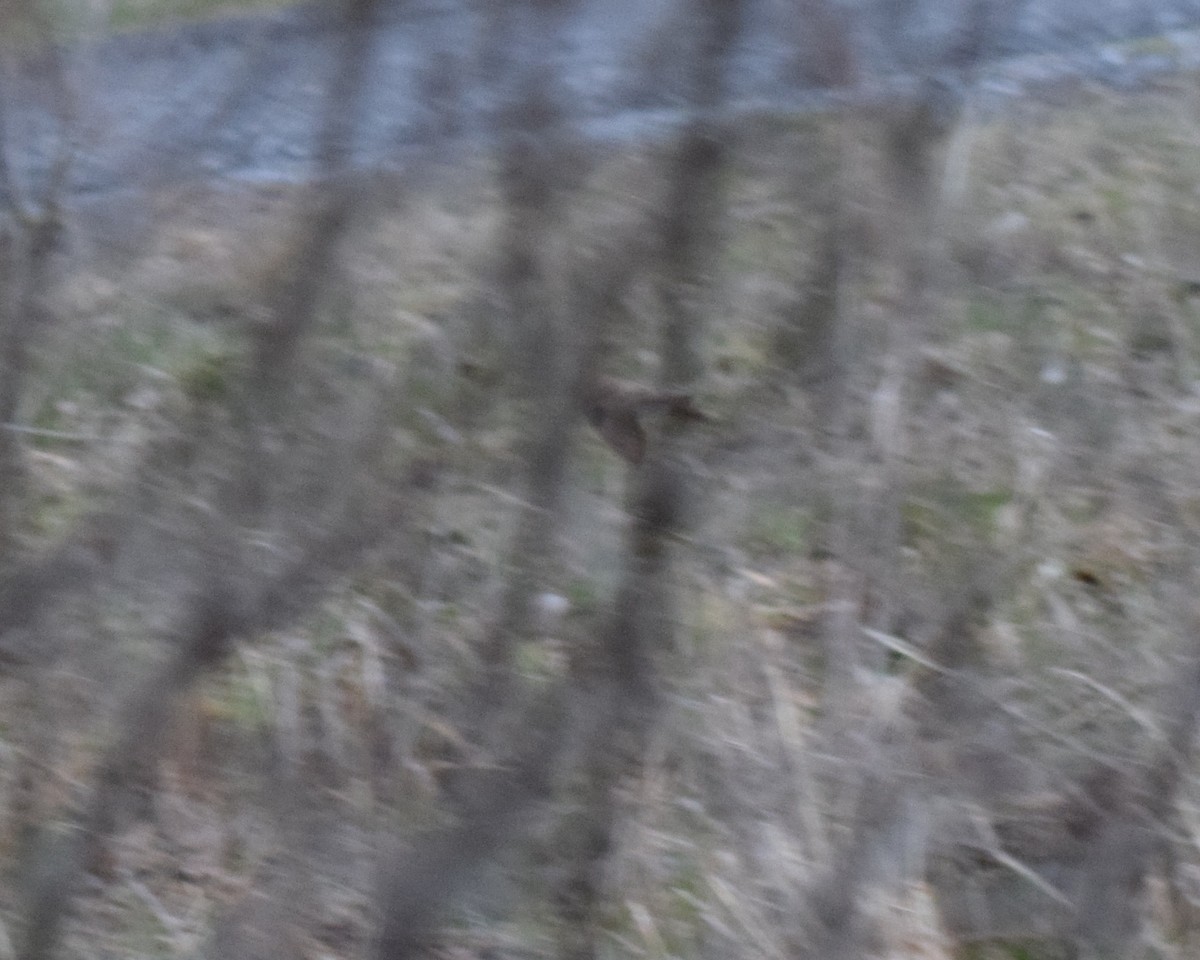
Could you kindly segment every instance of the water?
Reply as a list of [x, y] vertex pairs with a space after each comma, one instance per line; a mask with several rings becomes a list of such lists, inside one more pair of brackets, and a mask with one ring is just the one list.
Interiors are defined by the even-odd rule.
[[[313, 174], [315, 132], [324, 85], [332, 70], [335, 29], [330, 18], [306, 8], [126, 34], [75, 50], [69, 71], [77, 100], [70, 192], [92, 195], [188, 177], [297, 181]], [[392, 5], [378, 32], [370, 66], [371, 75], [354, 162], [363, 167], [402, 167], [426, 155], [485, 145], [502, 87], [489, 73], [485, 51], [497, 24], [485, 22], [483, 3], [426, 0]], [[954, 71], [985, 106], [999, 104], [1031, 87], [1073, 75], [1118, 86], [1134, 86], [1162, 73], [1200, 66], [1200, 0], [1027, 0], [1003, 0], [989, 9], [1003, 11], [978, 51], [988, 62], [968, 73]], [[681, 124], [688, 55], [679, 38], [686, 33], [686, 13], [672, 0], [594, 0], [578, 3], [562, 20], [551, 53], [559, 70], [559, 99], [573, 126], [585, 136], [613, 141], [654, 137]], [[805, 86], [797, 51], [804, 45], [804, 23], [794, 17], [799, 0], [748, 0], [746, 25], [733, 56], [730, 112], [800, 112], [825, 106], [837, 95]], [[882, 96], [911, 76], [944, 67], [961, 45], [963, 2], [843, 3], [858, 14], [858, 38], [867, 58], [867, 96]], [[8, 152], [23, 186], [37, 188], [56, 156], [58, 127], [37, 94], [37, 79], [23, 74], [8, 84]], [[529, 50], [537, 30], [523, 23], [513, 38]], [[1152, 44], [1113, 40], [1147, 35], [1159, 37]], [[906, 19], [886, 11], [911, 7]]]

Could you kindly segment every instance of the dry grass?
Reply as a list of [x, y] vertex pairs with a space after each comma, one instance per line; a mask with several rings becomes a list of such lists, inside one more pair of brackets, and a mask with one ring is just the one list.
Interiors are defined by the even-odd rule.
[[[921, 670], [923, 598], [954, 581], [962, 551], [987, 542], [1008, 556], [1011, 573], [983, 638], [995, 671], [990, 692], [1017, 721], [1015, 739], [997, 748], [978, 730], [980, 750], [1001, 749], [1013, 764], [1013, 798], [1056, 788], [1060, 772], [1098, 755], [1136, 767], [1159, 732], [1157, 696], [1187, 629], [1200, 502], [1200, 343], [1200, 104], [1190, 76], [1137, 95], [1088, 94], [1069, 106], [1019, 105], [1007, 116], [971, 128], [965, 193], [949, 210], [934, 307], [939, 335], [914, 385], [901, 529], [901, 585], [913, 622], [840, 709], [853, 721], [849, 744], [822, 731], [825, 655], [819, 635], [837, 607], [844, 560], [829, 560], [829, 477], [810, 398], [777, 363], [771, 337], [813, 266], [824, 206], [821, 122], [764, 124], [746, 135], [730, 184], [733, 202], [722, 275], [726, 318], [710, 330], [711, 374], [699, 399], [718, 423], [696, 433], [693, 455], [705, 502], [676, 570], [685, 591], [677, 650], [662, 651], [669, 701], [639, 777], [626, 784], [610, 875], [607, 956], [780, 958], [796, 954], [797, 911], [845, 837], [854, 792], [905, 709], [905, 680]], [[414, 189], [389, 181], [373, 187], [371, 215], [346, 246], [344, 281], [329, 294], [319, 362], [354, 371], [381, 364], [401, 371], [394, 427], [401, 446], [436, 448], [452, 465], [449, 483], [426, 525], [430, 551], [419, 570], [364, 569], [303, 628], [258, 640], [194, 697], [151, 801], [154, 817], [119, 839], [116, 881], [87, 898], [67, 946], [71, 956], [164, 956], [195, 948], [215, 913], [249, 900], [277, 861], [280, 843], [263, 743], [321, 769], [321, 810], [339, 820], [338, 850], [322, 853], [318, 942], [302, 944], [306, 956], [363, 956], [373, 830], [414, 831], [436, 819], [441, 762], [460, 737], [447, 709], [474, 664], [473, 642], [491, 613], [506, 534], [513, 521], [513, 412], [495, 400], [496, 339], [482, 287], [497, 199], [485, 169], [462, 169]], [[286, 248], [286, 190], [249, 197], [237, 190], [176, 204], [135, 263], [79, 262], [57, 291], [62, 321], [42, 348], [39, 378], [27, 401], [38, 500], [27, 530], [30, 541], [52, 540], [139, 451], [152, 430], [181, 427], [189, 400], [219, 397], [239, 364], [239, 327]], [[58, 670], [34, 684], [36, 704], [10, 679], [0, 703], [0, 747], [10, 756], [38, 748], [40, 816], [71, 806], [120, 694], [152, 659], [162, 599], [149, 590], [132, 601], [99, 602]], [[550, 610], [517, 661], [529, 685], [562, 673], [562, 647], [594, 627], [617, 576], [623, 466], [591, 436], [576, 461], [560, 570], [545, 590], [571, 600], [565, 615]], [[547, 956], [552, 949], [534, 861], [506, 862], [458, 916], [442, 948], [446, 956]], [[651, 156], [606, 156], [574, 214], [563, 257], [604, 249], [605, 229], [637, 217], [655, 183]], [[951, 957], [929, 890], [911, 883], [872, 900], [880, 958]], [[653, 304], [640, 288], [627, 299], [618, 372], [649, 380], [653, 373]], [[1175, 847], [1195, 872], [1199, 792], [1188, 777]], [[873, 269], [864, 280], [863, 313], [884, 316], [895, 301], [894, 276]], [[1186, 957], [1187, 939], [1164, 920], [1151, 925], [1162, 957]], [[928, 843], [917, 825], [891, 857], [900, 865]], [[0, 782], [11, 809], [23, 791], [7, 761]], [[23, 839], [14, 825], [0, 846], [8, 870]], [[17, 904], [1, 896], [6, 923]]]

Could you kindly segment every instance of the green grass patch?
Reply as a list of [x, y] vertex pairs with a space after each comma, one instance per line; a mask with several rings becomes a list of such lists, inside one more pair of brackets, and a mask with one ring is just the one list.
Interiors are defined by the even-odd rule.
[[991, 299], [971, 300], [967, 305], [965, 315], [965, 320], [968, 330], [978, 333], [1007, 331], [1013, 325], [1003, 305], [995, 300]]
[[1108, 215], [1115, 220], [1122, 221], [1128, 216], [1133, 207], [1132, 199], [1126, 190], [1115, 186], [1099, 189], [1099, 196], [1103, 199]]
[[90, 503], [85, 496], [72, 493], [53, 493], [36, 498], [31, 513], [31, 529], [36, 535], [55, 538], [68, 533], [79, 518], [86, 513]]
[[768, 503], [755, 508], [750, 515], [743, 539], [745, 548], [751, 552], [779, 555], [803, 555], [811, 542], [813, 522], [811, 514], [807, 509], [786, 505]]
[[1176, 43], [1168, 37], [1162, 36], [1148, 36], [1134, 39], [1122, 45], [1125, 53], [1134, 57], [1142, 57], [1157, 56], [1174, 57], [1178, 55], [1180, 51]]
[[193, 353], [179, 358], [174, 371], [175, 378], [185, 395], [190, 399], [200, 402], [215, 402], [225, 398], [241, 374], [238, 355], [233, 351], [220, 345], [202, 345]]
[[[152, 311], [142, 316], [128, 318], [113, 329], [88, 330], [65, 343], [50, 344], [42, 359], [44, 392], [39, 395], [30, 417], [32, 424], [41, 430], [70, 432], [91, 423], [97, 409], [122, 409], [141, 387], [162, 390], [174, 386], [193, 400], [212, 400], [223, 396], [235, 373], [237, 349], [227, 334], [211, 326], [199, 325], [165, 312]], [[40, 442], [44, 446], [56, 443], [51, 436]]]
[[244, 670], [227, 672], [209, 683], [210, 696], [219, 707], [217, 712], [221, 719], [242, 730], [255, 731], [267, 729], [272, 721], [272, 703], [257, 686], [253, 677]]
[[569, 604], [569, 609], [573, 615], [582, 616], [587, 616], [595, 614], [601, 609], [603, 601], [599, 584], [595, 580], [588, 578], [576, 578], [567, 585], [565, 591]]
[[550, 680], [562, 673], [562, 656], [543, 641], [527, 641], [517, 645], [514, 654], [514, 666], [517, 672], [527, 680], [538, 682]]
[[1012, 500], [1012, 491], [1005, 489], [982, 491], [971, 491], [946, 484], [924, 496], [907, 501], [902, 508], [903, 535], [906, 543], [915, 546], [931, 543], [940, 544], [958, 539], [958, 534], [966, 534], [972, 538], [988, 539], [994, 533], [999, 511]]
[[1068, 954], [1061, 944], [1051, 941], [1030, 941], [994, 942], [968, 944], [961, 947], [958, 956], [963, 960], [1066, 960]]
[[173, 20], [196, 20], [284, 6], [283, 0], [118, 0], [113, 4], [108, 21], [109, 27], [116, 29], [128, 29]]

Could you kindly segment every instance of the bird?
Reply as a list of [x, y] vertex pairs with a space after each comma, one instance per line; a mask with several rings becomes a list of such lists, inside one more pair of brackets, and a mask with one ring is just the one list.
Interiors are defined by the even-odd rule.
[[696, 407], [690, 394], [685, 392], [658, 390], [601, 374], [591, 380], [583, 392], [583, 411], [589, 423], [612, 449], [630, 464], [637, 465], [644, 459], [647, 441], [646, 433], [639, 419], [641, 415], [661, 411], [670, 416], [686, 420], [707, 421], [711, 419]]

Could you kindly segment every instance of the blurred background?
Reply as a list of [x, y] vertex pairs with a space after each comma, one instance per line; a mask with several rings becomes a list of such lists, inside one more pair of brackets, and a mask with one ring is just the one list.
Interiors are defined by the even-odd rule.
[[1200, 790], [1193, 756], [1200, 711], [1200, 85], [1200, 0], [336, 0], [296, 6], [234, 0], [0, 0], [0, 958], [492, 958], [1185, 960], [1200, 954]]

